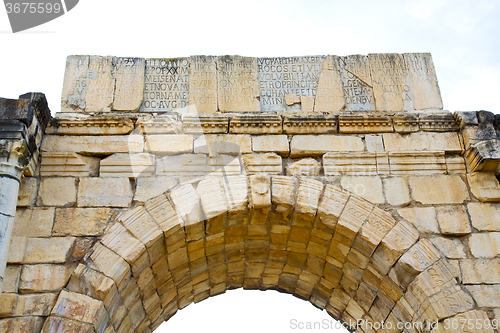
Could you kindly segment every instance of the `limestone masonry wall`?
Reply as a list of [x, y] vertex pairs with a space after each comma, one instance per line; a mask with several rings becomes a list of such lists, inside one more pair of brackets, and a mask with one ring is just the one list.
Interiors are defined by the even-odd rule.
[[335, 57], [244, 58], [239, 56], [150, 59], [85, 56], [69, 56], [62, 95], [62, 111], [50, 118], [43, 94], [28, 94], [18, 100], [0, 99], [0, 175], [14, 180], [11, 142], [31, 143], [16, 168], [22, 170], [15, 213], [4, 212], [5, 187], [0, 188], [0, 216], [13, 225], [0, 239], [10, 239], [0, 299], [0, 332], [151, 332], [185, 306], [235, 288], [279, 290], [307, 300], [360, 332], [499, 332], [500, 303], [500, 116], [486, 111], [451, 113], [443, 110], [432, 60], [429, 54], [406, 54]]

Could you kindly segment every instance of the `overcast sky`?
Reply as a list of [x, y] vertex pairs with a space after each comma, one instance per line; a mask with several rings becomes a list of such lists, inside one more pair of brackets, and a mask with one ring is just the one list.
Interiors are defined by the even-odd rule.
[[[312, 0], [212, 1], [138, 1], [124, 0], [118, 1], [82, 0], [74, 9], [58, 19], [27, 31], [15, 34], [11, 34], [6, 11], [0, 8], [0, 97], [15, 98], [22, 93], [35, 91], [46, 93], [52, 113], [60, 110], [60, 100], [66, 55], [83, 54], [146, 57], [180, 57], [192, 55], [216, 55], [235, 54], [247, 56], [288, 56], [333, 54], [338, 55], [381, 53], [430, 52], [434, 60], [445, 109], [452, 111], [488, 110], [499, 113], [500, 79], [499, 43], [500, 37], [500, 1], [492, 0], [393, 0], [363, 1], [359, 0], [329, 1]], [[318, 314], [323, 314], [306, 303], [286, 295], [268, 299], [269, 291], [257, 305], [243, 293], [233, 292], [237, 297], [216, 307], [216, 299], [223, 300], [223, 296], [196, 305], [181, 312], [185, 314], [183, 325], [200, 322], [204, 325], [217, 325], [219, 318], [250, 303], [250, 310], [246, 309], [238, 320], [241, 328], [268, 330], [266, 325], [254, 319], [269, 311], [264, 305], [272, 304], [271, 309], [283, 314], [277, 331], [286, 332], [285, 324], [293, 318], [286, 306], [296, 309], [303, 304]], [[210, 306], [201, 311], [209, 312], [209, 322], [203, 322], [194, 311], [203, 305]]]

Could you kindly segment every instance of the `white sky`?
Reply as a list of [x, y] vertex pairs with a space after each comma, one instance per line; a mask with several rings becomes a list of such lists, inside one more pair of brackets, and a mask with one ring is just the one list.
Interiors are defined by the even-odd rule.
[[[498, 57], [500, 42], [500, 1], [494, 0], [377, 0], [316, 0], [180, 1], [124, 0], [118, 1], [82, 0], [74, 9], [58, 19], [24, 32], [12, 34], [6, 12], [0, 6], [0, 97], [15, 98], [21, 94], [34, 91], [46, 93], [52, 113], [58, 112], [66, 55], [83, 54], [147, 57], [177, 57], [193, 55], [214, 55], [237, 54], [247, 56], [288, 56], [332, 54], [339, 55], [379, 53], [431, 52], [434, 61], [445, 109], [452, 111], [488, 110], [499, 114], [498, 99], [500, 95], [500, 63]], [[232, 291], [227, 294], [187, 308], [179, 313], [163, 329], [190, 329], [192, 324], [200, 324], [204, 327], [222, 325], [218, 317], [236, 316], [236, 325], [218, 332], [256, 330], [286, 332], [290, 320], [299, 315], [295, 311], [301, 306], [311, 309], [313, 314], [300, 311], [302, 321], [313, 320], [313, 315], [327, 316], [307, 303], [289, 296], [273, 292], [259, 293], [259, 299], [250, 298], [251, 291]], [[254, 319], [270, 313], [277, 326], [269, 330], [270, 324]], [[200, 313], [208, 313], [207, 319], [202, 319]], [[176, 328], [174, 321], [181, 323]], [[216, 305], [217, 300], [225, 300]]]

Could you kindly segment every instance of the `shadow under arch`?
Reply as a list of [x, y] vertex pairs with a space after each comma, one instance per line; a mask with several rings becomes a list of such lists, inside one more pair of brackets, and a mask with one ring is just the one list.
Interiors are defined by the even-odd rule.
[[[457, 281], [453, 268], [439, 251], [409, 223], [365, 200], [335, 186], [310, 177], [273, 176], [260, 174], [249, 176], [210, 176], [181, 184], [167, 192], [125, 212], [112, 221], [105, 233], [75, 270], [44, 325], [42, 332], [61, 332], [67, 329], [79, 332], [152, 332], [179, 309], [234, 288], [259, 289], [273, 289], [295, 295], [326, 311], [333, 317], [350, 325], [351, 329], [362, 332], [383, 331], [431, 331], [438, 321], [457, 315], [478, 316], [473, 300]], [[440, 326], [438, 331], [447, 331]]]

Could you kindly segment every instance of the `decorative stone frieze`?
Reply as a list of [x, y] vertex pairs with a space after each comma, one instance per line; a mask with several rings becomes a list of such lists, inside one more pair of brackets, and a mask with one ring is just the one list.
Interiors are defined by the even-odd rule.
[[183, 123], [183, 129], [184, 133], [189, 134], [219, 134], [228, 133], [229, 123], [229, 118], [223, 116], [196, 114], [198, 115], [183, 115], [182, 119]]
[[283, 120], [283, 129], [284, 133], [289, 134], [324, 134], [337, 133], [337, 117], [329, 115], [306, 115], [308, 116], [300, 115], [294, 116], [285, 116]]
[[344, 115], [339, 115], [339, 133], [371, 133], [392, 132], [394, 131], [392, 123], [391, 118], [387, 116], [374, 116], [370, 115], [366, 116]]
[[182, 130], [182, 123], [174, 117], [168, 116], [158, 116], [153, 118], [147, 119], [139, 119], [137, 122], [137, 127], [141, 129], [144, 134], [167, 134], [180, 133]]
[[262, 116], [258, 115], [256, 116], [235, 116], [230, 119], [229, 126], [229, 132], [233, 134], [282, 134], [282, 118], [278, 116]]
[[445, 132], [456, 131], [460, 128], [454, 117], [450, 112], [445, 114], [420, 114], [418, 118], [419, 127], [422, 131], [441, 132]]
[[117, 135], [128, 134], [133, 131], [134, 125], [131, 119], [126, 119], [114, 117], [73, 117], [61, 118], [54, 118], [49, 122], [45, 134], [72, 135]]

